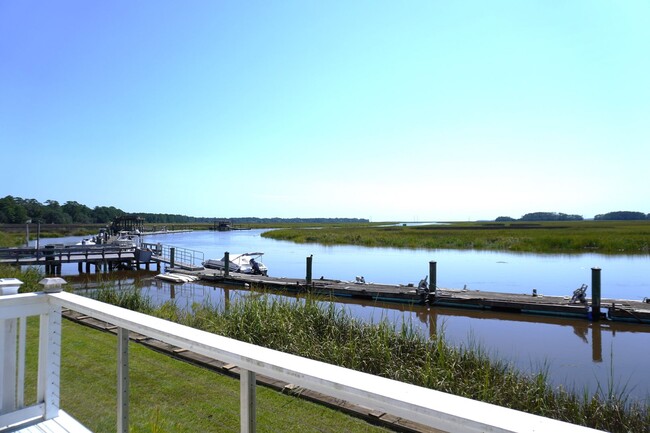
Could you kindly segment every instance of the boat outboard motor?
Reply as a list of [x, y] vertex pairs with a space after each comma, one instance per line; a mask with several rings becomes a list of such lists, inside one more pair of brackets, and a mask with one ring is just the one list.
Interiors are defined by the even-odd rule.
[[249, 263], [250, 263], [254, 275], [261, 275], [262, 273], [260, 269], [259, 264], [252, 258], [251, 258]]
[[421, 294], [427, 294], [429, 293], [429, 289], [427, 280], [428, 276], [424, 276], [426, 277], [420, 281], [417, 288], [416, 293]]

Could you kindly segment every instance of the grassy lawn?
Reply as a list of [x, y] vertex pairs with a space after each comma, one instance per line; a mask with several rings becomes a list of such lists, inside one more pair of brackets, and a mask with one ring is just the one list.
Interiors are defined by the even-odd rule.
[[[169, 357], [134, 343], [130, 343], [130, 424], [132, 432], [239, 432], [239, 381]], [[64, 320], [62, 338], [61, 407], [94, 432], [114, 432], [116, 425], [116, 375], [117, 341], [115, 336], [95, 330]], [[257, 425], [260, 432], [377, 432], [386, 430], [334, 410], [262, 387], [257, 387]], [[32, 349], [27, 352], [31, 366], [36, 363], [34, 347], [37, 343], [37, 324], [35, 320], [30, 325], [30, 342]], [[28, 383], [34, 383], [33, 376]]]

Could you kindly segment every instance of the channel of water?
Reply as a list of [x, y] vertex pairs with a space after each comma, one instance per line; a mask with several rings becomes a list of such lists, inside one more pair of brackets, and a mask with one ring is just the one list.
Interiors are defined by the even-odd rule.
[[[224, 232], [205, 231], [149, 236], [144, 237], [146, 242], [155, 242], [202, 251], [206, 258], [221, 258], [226, 250], [232, 253], [259, 251], [264, 252], [264, 262], [273, 276], [304, 277], [306, 256], [313, 255], [313, 275], [353, 281], [356, 276], [364, 276], [367, 281], [395, 284], [416, 283], [428, 273], [428, 261], [437, 261], [438, 287], [517, 293], [530, 293], [534, 287], [541, 294], [570, 296], [573, 290], [584, 283], [590, 284], [591, 267], [601, 267], [603, 297], [638, 299], [650, 296], [650, 256], [608, 256], [595, 254], [565, 255], [551, 255], [449, 250], [415, 250], [298, 244], [261, 238], [262, 229]], [[606, 322], [597, 323], [581, 320], [408, 305], [357, 301], [351, 302], [337, 301], [355, 317], [375, 321], [385, 318], [396, 323], [407, 321], [425, 335], [431, 336], [443, 333], [450, 343], [460, 346], [479, 346], [493, 357], [510, 363], [525, 372], [547, 371], [550, 383], [578, 390], [624, 393], [634, 399], [650, 401], [650, 370], [646, 367], [650, 354], [650, 325]], [[217, 287], [209, 284], [189, 283], [179, 287], [150, 277], [144, 281], [144, 288], [156, 299], [162, 301], [174, 297], [180, 305], [207, 300], [214, 303], [250, 294], [248, 290]], [[64, 267], [64, 274], [76, 275], [76, 266]], [[56, 242], [74, 242], [81, 238], [64, 238]]]

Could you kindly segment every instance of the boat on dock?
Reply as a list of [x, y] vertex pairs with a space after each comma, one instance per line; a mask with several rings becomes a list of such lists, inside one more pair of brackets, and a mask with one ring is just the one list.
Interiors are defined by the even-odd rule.
[[163, 273], [159, 274], [154, 277], [161, 280], [174, 283], [183, 284], [189, 282], [193, 282], [199, 280], [198, 276], [176, 273], [166, 272], [168, 273]]
[[251, 275], [261, 275], [266, 276], [268, 273], [268, 269], [261, 260], [264, 253], [260, 252], [251, 252], [239, 254], [229, 255], [227, 259], [225, 255], [221, 260], [209, 259], [202, 263], [205, 268], [218, 270], [222, 271], [226, 269], [226, 261], [228, 264], [228, 268], [229, 272], [233, 272]]

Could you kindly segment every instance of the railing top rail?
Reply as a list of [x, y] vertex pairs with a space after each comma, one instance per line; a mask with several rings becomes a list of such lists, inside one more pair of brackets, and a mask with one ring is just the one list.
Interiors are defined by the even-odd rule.
[[246, 370], [281, 380], [351, 402], [376, 409], [420, 423], [445, 430], [470, 432], [479, 431], [504, 432], [526, 431], [545, 432], [586, 432], [594, 430], [526, 413], [392, 380], [257, 346], [192, 328], [69, 293], [62, 292], [49, 295], [51, 303], [68, 308], [115, 325], [203, 355], [234, 364]]
[[49, 307], [48, 298], [45, 293], [28, 293], [26, 294], [19, 294], [0, 296], [0, 320], [31, 316], [47, 313]]

